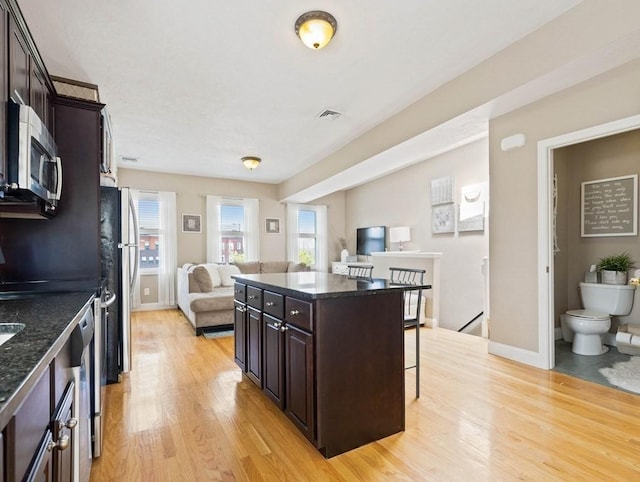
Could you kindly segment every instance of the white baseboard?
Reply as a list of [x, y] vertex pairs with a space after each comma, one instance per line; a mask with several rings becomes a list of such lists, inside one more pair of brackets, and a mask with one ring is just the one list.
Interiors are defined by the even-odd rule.
[[164, 310], [177, 308], [177, 305], [167, 305], [156, 303], [146, 303], [132, 309], [132, 311], [147, 311]]
[[511, 346], [489, 341], [488, 348], [488, 353], [499, 356], [541, 369], [548, 369], [546, 360], [543, 360], [540, 353], [527, 350]]

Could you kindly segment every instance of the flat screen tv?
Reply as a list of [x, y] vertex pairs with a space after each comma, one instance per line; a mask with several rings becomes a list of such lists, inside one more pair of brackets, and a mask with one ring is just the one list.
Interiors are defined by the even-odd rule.
[[357, 247], [356, 254], [369, 256], [373, 252], [384, 252], [386, 244], [386, 226], [372, 226], [374, 227], [357, 228]]

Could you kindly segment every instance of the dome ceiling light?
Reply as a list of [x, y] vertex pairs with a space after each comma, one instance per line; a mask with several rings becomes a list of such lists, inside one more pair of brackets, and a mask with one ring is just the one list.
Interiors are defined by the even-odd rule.
[[337, 20], [330, 14], [323, 11], [311, 11], [303, 14], [295, 21], [295, 32], [306, 46], [315, 50], [320, 49], [326, 46], [334, 36], [337, 29]]
[[253, 156], [247, 156], [241, 158], [242, 164], [249, 170], [253, 170], [258, 167], [258, 166], [261, 162], [261, 158]]

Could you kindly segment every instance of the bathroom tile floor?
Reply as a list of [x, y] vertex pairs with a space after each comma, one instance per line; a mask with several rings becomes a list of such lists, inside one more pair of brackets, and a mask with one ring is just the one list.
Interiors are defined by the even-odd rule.
[[633, 393], [611, 384], [608, 381], [599, 371], [599, 368], [610, 367], [617, 362], [630, 360], [630, 355], [619, 353], [616, 347], [610, 347], [609, 351], [603, 355], [587, 356], [574, 354], [571, 350], [571, 343], [561, 340], [557, 340], [555, 346], [555, 361], [556, 365], [554, 370], [563, 373], [630, 393]]

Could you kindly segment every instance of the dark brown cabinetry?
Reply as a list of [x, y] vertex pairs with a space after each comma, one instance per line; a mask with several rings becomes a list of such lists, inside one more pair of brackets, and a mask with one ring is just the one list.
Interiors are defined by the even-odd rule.
[[285, 359], [286, 387], [287, 385], [286, 395], [285, 412], [302, 433], [310, 440], [314, 440], [314, 414], [313, 391], [313, 336], [293, 326], [287, 326], [285, 341]]
[[246, 374], [255, 384], [262, 388], [262, 313], [253, 307], [249, 307], [247, 313], [247, 328], [246, 332], [247, 344], [247, 351]]
[[72, 417], [75, 386], [70, 374], [70, 353], [71, 345], [69, 340], [47, 367], [19, 407], [2, 433], [2, 438], [4, 447], [0, 452], [1, 467], [0, 474], [0, 481], [7, 482], [31, 481], [64, 482], [73, 482], [73, 445], [75, 441], [73, 429], [78, 421]]
[[1, 50], [8, 53], [8, 66], [9, 96], [14, 102], [30, 105], [49, 129], [52, 129], [51, 106], [51, 101], [54, 90], [51, 82], [25, 24], [16, 8], [12, 6], [11, 12], [8, 16], [8, 49]]
[[[246, 374], [287, 415], [309, 440], [314, 441], [313, 363], [312, 304], [271, 291], [250, 286], [246, 288], [247, 307], [246, 312], [246, 332], [235, 331], [236, 362]], [[241, 325], [242, 303], [236, 298], [236, 326]], [[237, 359], [245, 343], [247, 348], [245, 366]], [[241, 296], [245, 292], [236, 289], [236, 297]]]
[[284, 364], [285, 356], [283, 346], [284, 333], [281, 331], [282, 325], [281, 321], [269, 315], [263, 314], [263, 337], [264, 341], [263, 348], [264, 369], [263, 378], [264, 392], [280, 409], [284, 409], [285, 404], [284, 395]]
[[[331, 457], [373, 441], [404, 430], [404, 343], [402, 311], [402, 291], [384, 284], [346, 280], [343, 276], [314, 272], [315, 285], [311, 286], [302, 278], [298, 281], [289, 274], [237, 276], [238, 284], [246, 285], [247, 332], [236, 332], [236, 347], [247, 346], [245, 373], [287, 416], [323, 455]], [[251, 365], [251, 357], [258, 358], [261, 350], [261, 364]]]
[[[7, 84], [8, 70], [8, 55], [0, 55], [0, 187], [4, 185], [6, 169], [6, 125], [7, 109], [6, 110], [8, 86]], [[7, 53], [7, 32], [8, 12], [4, 0], [0, 0], [0, 53]]]
[[31, 55], [27, 46], [27, 42], [24, 34], [14, 16], [10, 14], [9, 19], [9, 53], [8, 57], [9, 61], [9, 96], [14, 102], [29, 105], [30, 101], [30, 71]]
[[73, 416], [73, 408], [74, 382], [70, 382], [67, 387], [51, 422], [51, 428], [53, 440], [55, 448], [53, 456], [53, 480], [57, 482], [73, 482], [73, 447], [76, 442], [73, 429], [77, 425], [77, 421]]
[[244, 371], [246, 370], [246, 314], [247, 310], [245, 304], [237, 301], [234, 301], [234, 332], [235, 336], [234, 341], [234, 358], [237, 365]]

